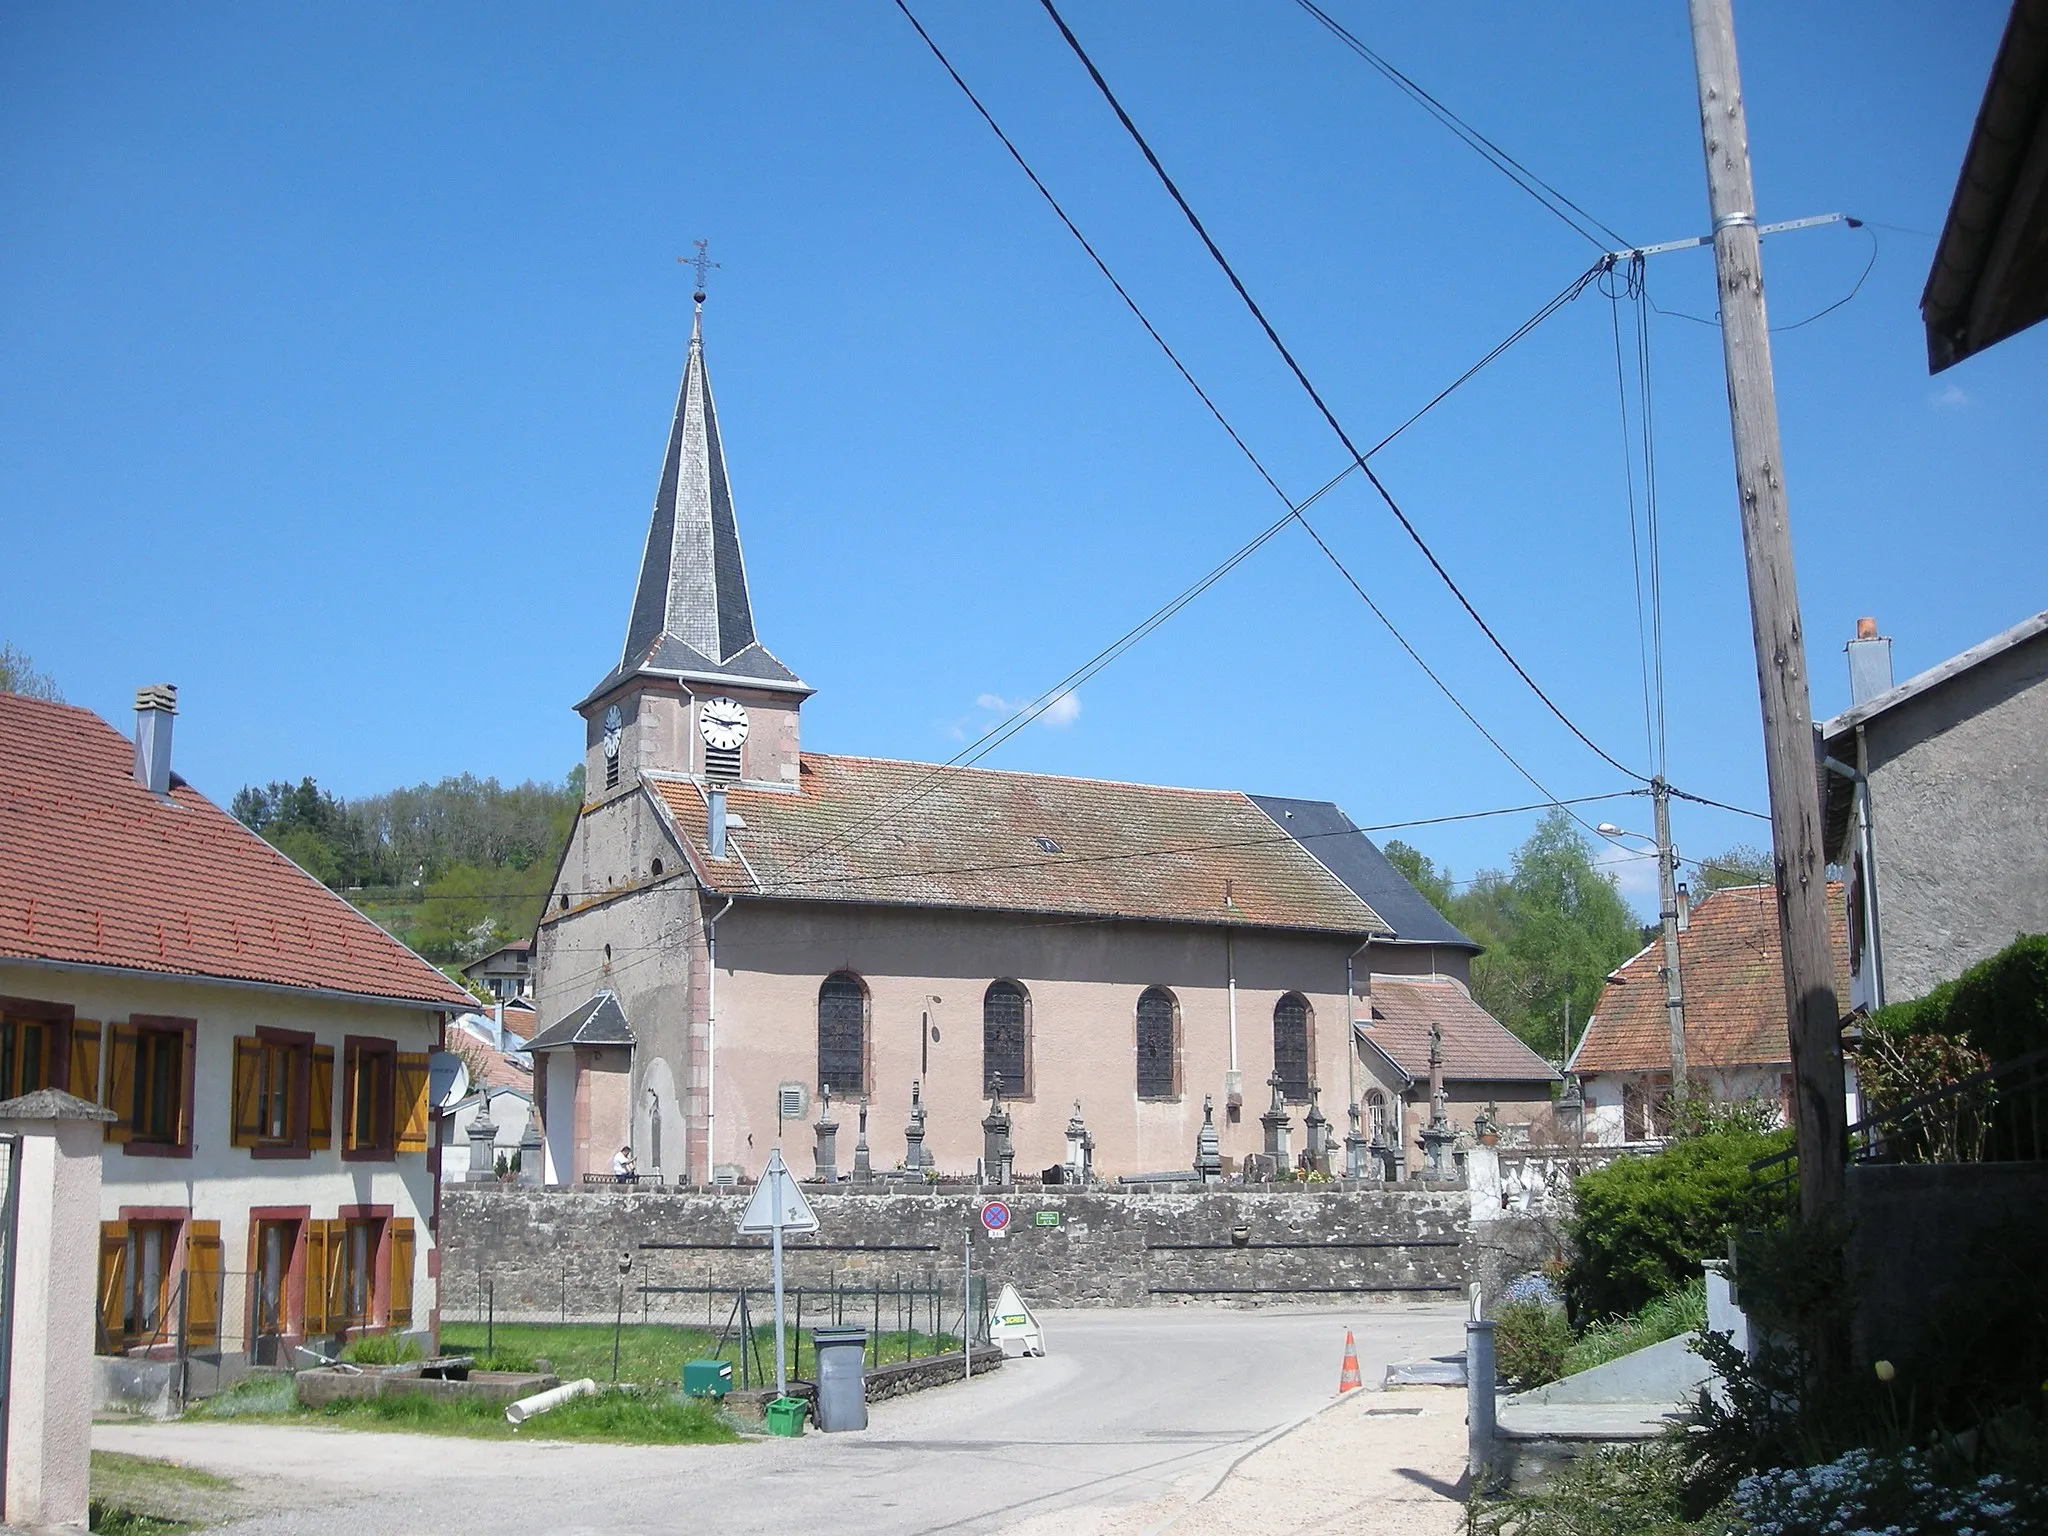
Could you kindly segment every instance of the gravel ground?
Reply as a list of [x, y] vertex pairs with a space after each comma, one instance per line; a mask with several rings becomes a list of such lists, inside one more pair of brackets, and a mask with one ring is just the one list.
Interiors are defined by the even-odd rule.
[[[1347, 1327], [1354, 1332], [1366, 1382], [1379, 1381], [1387, 1363], [1450, 1353], [1462, 1346], [1462, 1308], [1381, 1304], [1343, 1310], [1181, 1307], [1046, 1314], [1049, 1356], [1010, 1362], [990, 1376], [874, 1406], [866, 1433], [682, 1448], [490, 1442], [317, 1428], [213, 1423], [96, 1425], [94, 1446], [169, 1459], [235, 1478], [248, 1515], [219, 1528], [235, 1536], [400, 1536], [494, 1528], [561, 1534], [671, 1532], [686, 1526], [733, 1533], [826, 1530], [842, 1536], [1004, 1532], [1058, 1510], [1059, 1518], [1030, 1528], [1075, 1536], [1130, 1506], [1157, 1506], [1146, 1525], [1184, 1508], [1241, 1458], [1243, 1462], [1177, 1530], [1243, 1533], [1316, 1527], [1330, 1510], [1406, 1503], [1402, 1532], [1432, 1532], [1423, 1515], [1462, 1459], [1462, 1398], [1457, 1394], [1357, 1393], [1247, 1459], [1263, 1437], [1331, 1402]], [[1275, 1471], [1304, 1448], [1321, 1472]], [[1367, 1409], [1426, 1403], [1424, 1414], [1389, 1417]], [[1257, 1512], [1260, 1499], [1274, 1502], [1276, 1525]]]

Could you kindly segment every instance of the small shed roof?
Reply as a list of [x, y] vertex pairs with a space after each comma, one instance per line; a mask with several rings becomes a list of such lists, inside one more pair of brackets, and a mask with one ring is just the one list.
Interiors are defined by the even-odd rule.
[[634, 1046], [636, 1039], [615, 993], [602, 991], [561, 1019], [543, 1029], [528, 1042], [526, 1049], [533, 1052], [576, 1046]]

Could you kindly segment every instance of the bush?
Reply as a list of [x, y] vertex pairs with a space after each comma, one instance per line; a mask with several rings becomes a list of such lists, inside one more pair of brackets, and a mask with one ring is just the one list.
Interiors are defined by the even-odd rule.
[[1936, 1035], [1983, 1053], [1992, 1064], [2002, 1063], [2048, 1045], [2048, 935], [2025, 935], [2003, 950], [1972, 967], [1958, 979], [1940, 985], [1920, 999], [1885, 1007], [1870, 1017], [1865, 1029], [1894, 1041]]
[[422, 1359], [419, 1343], [410, 1336], [387, 1333], [360, 1336], [348, 1342], [342, 1350], [340, 1360], [360, 1365], [393, 1365], [413, 1362]]
[[1514, 1392], [1526, 1391], [1566, 1375], [1565, 1356], [1575, 1340], [1563, 1309], [1533, 1300], [1507, 1303], [1496, 1313], [1495, 1348], [1497, 1373]]
[[1567, 1297], [1574, 1320], [1581, 1324], [1633, 1313], [1661, 1295], [1684, 1288], [1697, 1276], [1701, 1259], [1725, 1256], [1729, 1238], [1744, 1229], [1767, 1226], [1778, 1214], [1773, 1197], [1759, 1187], [1750, 1163], [1789, 1148], [1790, 1134], [1730, 1128], [1677, 1142], [1648, 1158], [1624, 1158], [1580, 1175], [1574, 1182], [1570, 1233], [1574, 1255], [1566, 1276]]
[[1719, 1514], [1696, 1524], [1687, 1518], [1683, 1506], [1683, 1452], [1675, 1441], [1595, 1449], [1561, 1467], [1540, 1489], [1493, 1501], [1477, 1496], [1471, 1501], [1468, 1530], [1475, 1536], [1723, 1536], [1730, 1522]]
[[1958, 1484], [1945, 1484], [1923, 1458], [1910, 1451], [1892, 1457], [1857, 1448], [1824, 1465], [1765, 1473], [1743, 1480], [1734, 1493], [1735, 1508], [1756, 1536], [1835, 1536], [1839, 1533], [1883, 1530], [1901, 1536], [1987, 1536], [2010, 1531], [2038, 1531], [2048, 1524], [2048, 1489], [1993, 1472]]

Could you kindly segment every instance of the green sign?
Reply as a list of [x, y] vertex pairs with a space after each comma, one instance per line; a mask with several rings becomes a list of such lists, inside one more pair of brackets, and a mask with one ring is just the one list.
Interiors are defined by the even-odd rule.
[[1059, 1211], [1051, 1209], [1042, 1209], [1035, 1212], [1033, 1216], [1033, 1225], [1039, 1227], [1059, 1227], [1061, 1223], [1061, 1215]]

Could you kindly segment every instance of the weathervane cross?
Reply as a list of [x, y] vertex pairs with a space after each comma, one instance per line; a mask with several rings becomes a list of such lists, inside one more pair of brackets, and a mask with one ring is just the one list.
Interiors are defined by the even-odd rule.
[[692, 266], [695, 271], [695, 290], [693, 294], [693, 301], [700, 305], [704, 302], [706, 277], [709, 270], [718, 269], [722, 264], [708, 260], [708, 239], [698, 239], [693, 242], [697, 252], [694, 257], [677, 257], [678, 263]]

